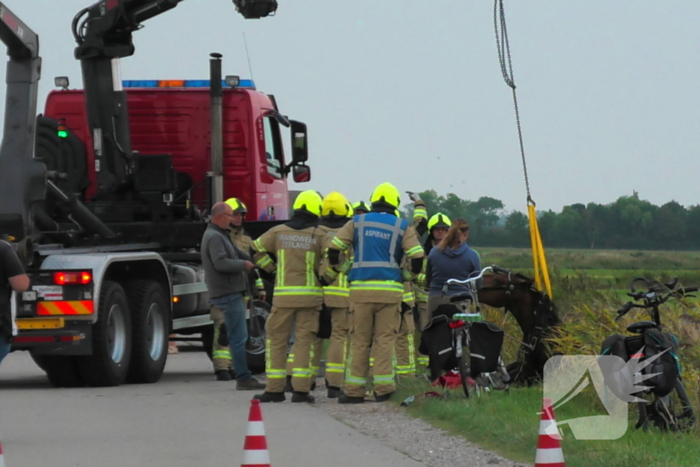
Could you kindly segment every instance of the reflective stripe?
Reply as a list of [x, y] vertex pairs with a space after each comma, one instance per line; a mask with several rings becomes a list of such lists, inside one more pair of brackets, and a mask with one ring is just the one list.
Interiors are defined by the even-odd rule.
[[429, 357], [427, 356], [419, 355], [417, 360], [419, 365], [428, 365], [429, 363]]
[[294, 354], [292, 354], [290, 353], [287, 358], [287, 363], [293, 363], [294, 359]]
[[349, 289], [341, 287], [332, 286], [328, 286], [323, 289], [325, 295], [331, 295], [336, 296], [349, 297]]
[[224, 359], [231, 359], [231, 355], [229, 351], [227, 350], [218, 350], [212, 352], [212, 358], [215, 359], [219, 358]]
[[[275, 296], [302, 296], [306, 295], [315, 296], [323, 296], [323, 289], [320, 287], [315, 287], [311, 288], [307, 287], [289, 287], [279, 286], [275, 288]], [[279, 272], [278, 275], [279, 278]]]
[[316, 286], [317, 282], [315, 271], [315, 263], [316, 253], [312, 251], [307, 251], [305, 256], [306, 268], [306, 284], [308, 287], [312, 287]]
[[332, 245], [343, 251], [347, 250], [350, 246], [348, 245], [336, 237], [335, 236], [332, 240]]
[[374, 375], [373, 379], [375, 384], [390, 384], [394, 382], [395, 374], [390, 374], [392, 375]]
[[[276, 280], [276, 287], [284, 287], [284, 275], [286, 271], [285, 258], [285, 250], [280, 250], [277, 252], [278, 262], [278, 270]], [[277, 294], [277, 290], [275, 290], [275, 294]]]
[[402, 301], [405, 302], [409, 302], [414, 301], [414, 297], [415, 299], [413, 292], [406, 292], [403, 294]]
[[345, 370], [345, 365], [342, 364], [328, 363], [326, 365], [326, 372], [329, 373], [343, 373]]
[[270, 369], [266, 370], [266, 375], [268, 379], [282, 379], [286, 378], [286, 370], [282, 369]]
[[311, 370], [307, 368], [293, 368], [292, 372], [292, 376], [295, 377], [310, 377], [312, 374]]
[[262, 245], [259, 238], [253, 242], [255, 250], [262, 253], [266, 253], [267, 251]]
[[[272, 259], [268, 256], [263, 256], [265, 257], [262, 257], [256, 261], [256, 265], [261, 268], [265, 268], [271, 264], [272, 263]], [[262, 282], [259, 278], [258, 280], [260, 280], [262, 286]]]
[[415, 208], [414, 213], [414, 219], [417, 218], [423, 218], [427, 219], [427, 210], [424, 208]]
[[259, 279], [256, 279], [256, 287], [259, 289], [264, 289], [264, 284], [261, 278], [257, 278]]
[[418, 245], [408, 250], [406, 253], [407, 256], [410, 257], [416, 256], [418, 253], [423, 252], [423, 250], [422, 246]]
[[365, 386], [366, 384], [366, 379], [356, 377], [349, 375], [347, 377], [346, 375], [345, 383], [347, 384], [361, 386]]
[[355, 290], [376, 291], [382, 291], [399, 292], [403, 295], [404, 288], [402, 283], [391, 281], [351, 281], [350, 286], [351, 290]]

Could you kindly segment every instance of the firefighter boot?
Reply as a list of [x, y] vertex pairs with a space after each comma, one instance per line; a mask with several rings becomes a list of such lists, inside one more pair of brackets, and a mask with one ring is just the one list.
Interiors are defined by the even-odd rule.
[[316, 399], [307, 392], [304, 392], [294, 391], [292, 395], [291, 402], [296, 403], [306, 402], [309, 403], [314, 403]]
[[338, 403], [341, 404], [360, 404], [365, 402], [365, 398], [363, 397], [355, 397], [349, 396], [345, 394], [341, 394], [338, 398]]
[[215, 372], [217, 381], [230, 381], [232, 380], [232, 376], [230, 370], [219, 370]]
[[286, 398], [284, 393], [276, 393], [264, 392], [263, 394], [255, 394], [254, 399], [258, 400], [262, 403], [273, 402], [283, 402]]
[[327, 391], [327, 397], [330, 399], [338, 398], [342, 393], [341, 389], [337, 387], [328, 386]]
[[389, 394], [377, 395], [375, 391], [375, 402], [384, 402], [389, 400], [394, 393], [395, 392], [387, 393]]

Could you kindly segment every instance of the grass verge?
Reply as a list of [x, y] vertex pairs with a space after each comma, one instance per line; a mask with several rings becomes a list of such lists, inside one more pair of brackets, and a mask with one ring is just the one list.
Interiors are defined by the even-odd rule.
[[[534, 463], [542, 399], [542, 388], [512, 388], [509, 393], [499, 392], [467, 400], [460, 391], [450, 391], [450, 395], [443, 399], [418, 399], [407, 408], [402, 408], [412, 415], [426, 420], [438, 427], [460, 436], [486, 449], [496, 452], [505, 457], [518, 462]], [[630, 429], [618, 440], [576, 440], [566, 426], [563, 430], [562, 445], [567, 467], [629, 467], [633, 466], [656, 467], [668, 466], [681, 467], [696, 467], [700, 462], [700, 437], [698, 432], [683, 434], [659, 432], [653, 429], [647, 432], [634, 430], [633, 425], [636, 418], [636, 409], [630, 407]], [[590, 394], [583, 394], [579, 399], [573, 400], [560, 408], [555, 415], [559, 421], [601, 413]], [[425, 392], [432, 389], [424, 381], [416, 380], [401, 385], [395, 399], [400, 402], [408, 396]]]

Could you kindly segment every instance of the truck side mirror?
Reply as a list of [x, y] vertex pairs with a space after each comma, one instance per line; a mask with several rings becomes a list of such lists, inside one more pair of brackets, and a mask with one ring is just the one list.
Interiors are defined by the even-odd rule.
[[311, 171], [310, 167], [303, 165], [295, 165], [292, 169], [294, 182], [298, 183], [302, 183], [310, 181], [311, 177]]
[[299, 122], [291, 119], [291, 136], [292, 140], [291, 144], [292, 150], [292, 165], [296, 165], [304, 163], [308, 160], [308, 142], [307, 127], [305, 123]]

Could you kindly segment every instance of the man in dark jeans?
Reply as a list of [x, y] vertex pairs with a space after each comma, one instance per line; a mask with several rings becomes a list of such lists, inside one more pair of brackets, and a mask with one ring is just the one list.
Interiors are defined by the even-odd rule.
[[228, 231], [233, 213], [229, 205], [219, 202], [212, 207], [211, 220], [203, 236], [201, 244], [201, 254], [207, 287], [209, 291], [211, 304], [220, 308], [223, 314], [237, 382], [237, 390], [253, 390], [264, 389], [265, 385], [254, 378], [248, 368], [245, 345], [248, 338], [245, 311], [245, 303], [243, 294], [247, 288], [247, 274], [254, 266], [248, 255], [237, 249], [231, 240]]
[[11, 299], [13, 290], [19, 293], [28, 289], [29, 285], [29, 280], [23, 269], [20, 261], [11, 245], [5, 241], [0, 240], [0, 363], [10, 351], [13, 332], [13, 318], [11, 310]]

